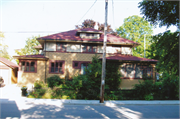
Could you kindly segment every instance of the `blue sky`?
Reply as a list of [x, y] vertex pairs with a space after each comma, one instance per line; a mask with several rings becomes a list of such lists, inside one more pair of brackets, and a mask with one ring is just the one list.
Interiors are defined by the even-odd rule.
[[[25, 41], [29, 38], [33, 36], [39, 36], [37, 35], [43, 36], [56, 33], [70, 30], [75, 29], [75, 25], [80, 24], [86, 19], [92, 19], [97, 22], [104, 23], [105, 7], [105, 0], [98, 0], [85, 16], [84, 15], [87, 11], [92, 5], [96, 0], [0, 0], [0, 31], [4, 32], [5, 37], [4, 40], [5, 44], [9, 46], [8, 51], [11, 56], [16, 55], [14, 51], [15, 49], [19, 49], [25, 47]], [[114, 0], [112, 5], [112, 0], [108, 0], [108, 22], [114, 30], [123, 24], [123, 20], [128, 17], [134, 15], [138, 15], [142, 17], [140, 14], [140, 9], [138, 8], [138, 4], [142, 0]], [[153, 30], [155, 34], [166, 31], [166, 27], [158, 28]], [[176, 27], [170, 27], [171, 31], [176, 31]], [[114, 6], [114, 10], [113, 7], [111, 7]]]

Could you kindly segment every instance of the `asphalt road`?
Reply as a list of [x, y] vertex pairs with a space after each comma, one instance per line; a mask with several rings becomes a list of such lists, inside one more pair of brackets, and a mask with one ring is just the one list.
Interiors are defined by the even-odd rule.
[[32, 102], [24, 102], [22, 103], [21, 101], [17, 102], [13, 101], [6, 101], [6, 103], [0, 103], [0, 107], [1, 111], [0, 116], [2, 118], [14, 119], [18, 118], [25, 119], [32, 119], [36, 118], [39, 119], [43, 118], [43, 119], [66, 118], [107, 118], [105, 119], [113, 118], [130, 119], [153, 118], [151, 119], [158, 118], [165, 118], [174, 119], [172, 118], [178, 119], [179, 117], [179, 105], [133, 105], [113, 106], [108, 106], [88, 105], [67, 105], [53, 104], [55, 105], [49, 104], [36, 104]]

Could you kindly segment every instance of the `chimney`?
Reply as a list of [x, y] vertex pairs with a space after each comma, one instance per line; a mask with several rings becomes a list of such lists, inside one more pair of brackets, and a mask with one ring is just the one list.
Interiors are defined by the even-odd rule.
[[95, 24], [94, 29], [98, 30], [98, 25], [96, 21]]

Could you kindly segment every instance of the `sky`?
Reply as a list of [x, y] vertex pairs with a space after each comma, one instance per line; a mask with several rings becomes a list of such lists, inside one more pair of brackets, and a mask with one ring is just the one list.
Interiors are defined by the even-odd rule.
[[[105, 19], [105, 0], [48, 0], [0, 0], [0, 31], [4, 33], [5, 38], [3, 40], [6, 45], [8, 45], [8, 53], [12, 56], [16, 55], [14, 49], [20, 49], [24, 47], [27, 39], [33, 36], [44, 36], [52, 34], [66, 31], [75, 29], [75, 25], [79, 25], [86, 19], [91, 19], [95, 21], [100, 23], [104, 23]], [[144, 16], [140, 14], [140, 10], [137, 4], [143, 0], [108, 0], [108, 22], [114, 30], [120, 27], [123, 23], [124, 19], [128, 17], [133, 15], [137, 15], [141, 17]], [[171, 26], [168, 30], [166, 27], [159, 28], [159, 27], [153, 29], [154, 33], [153, 34], [161, 33], [167, 30], [175, 31], [176, 27]]]

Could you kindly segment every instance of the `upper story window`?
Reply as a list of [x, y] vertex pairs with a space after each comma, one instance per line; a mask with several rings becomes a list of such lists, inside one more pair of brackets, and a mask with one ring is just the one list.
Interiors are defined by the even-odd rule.
[[93, 53], [97, 52], [97, 46], [90, 45], [84, 44], [86, 45], [82, 45], [82, 52], [86, 52]]
[[64, 73], [64, 69], [65, 61], [62, 61], [57, 60], [53, 61], [50, 61], [49, 66], [49, 73], [58, 73], [63, 74]]
[[60, 52], [66, 52], [66, 43], [57, 43], [56, 42], [57, 48], [56, 50]]
[[96, 33], [80, 33], [80, 37], [82, 38], [93, 39], [99, 39], [100, 38], [100, 34]]
[[20, 70], [26, 72], [37, 72], [37, 61], [35, 60], [20, 60], [19, 64], [20, 66]]

